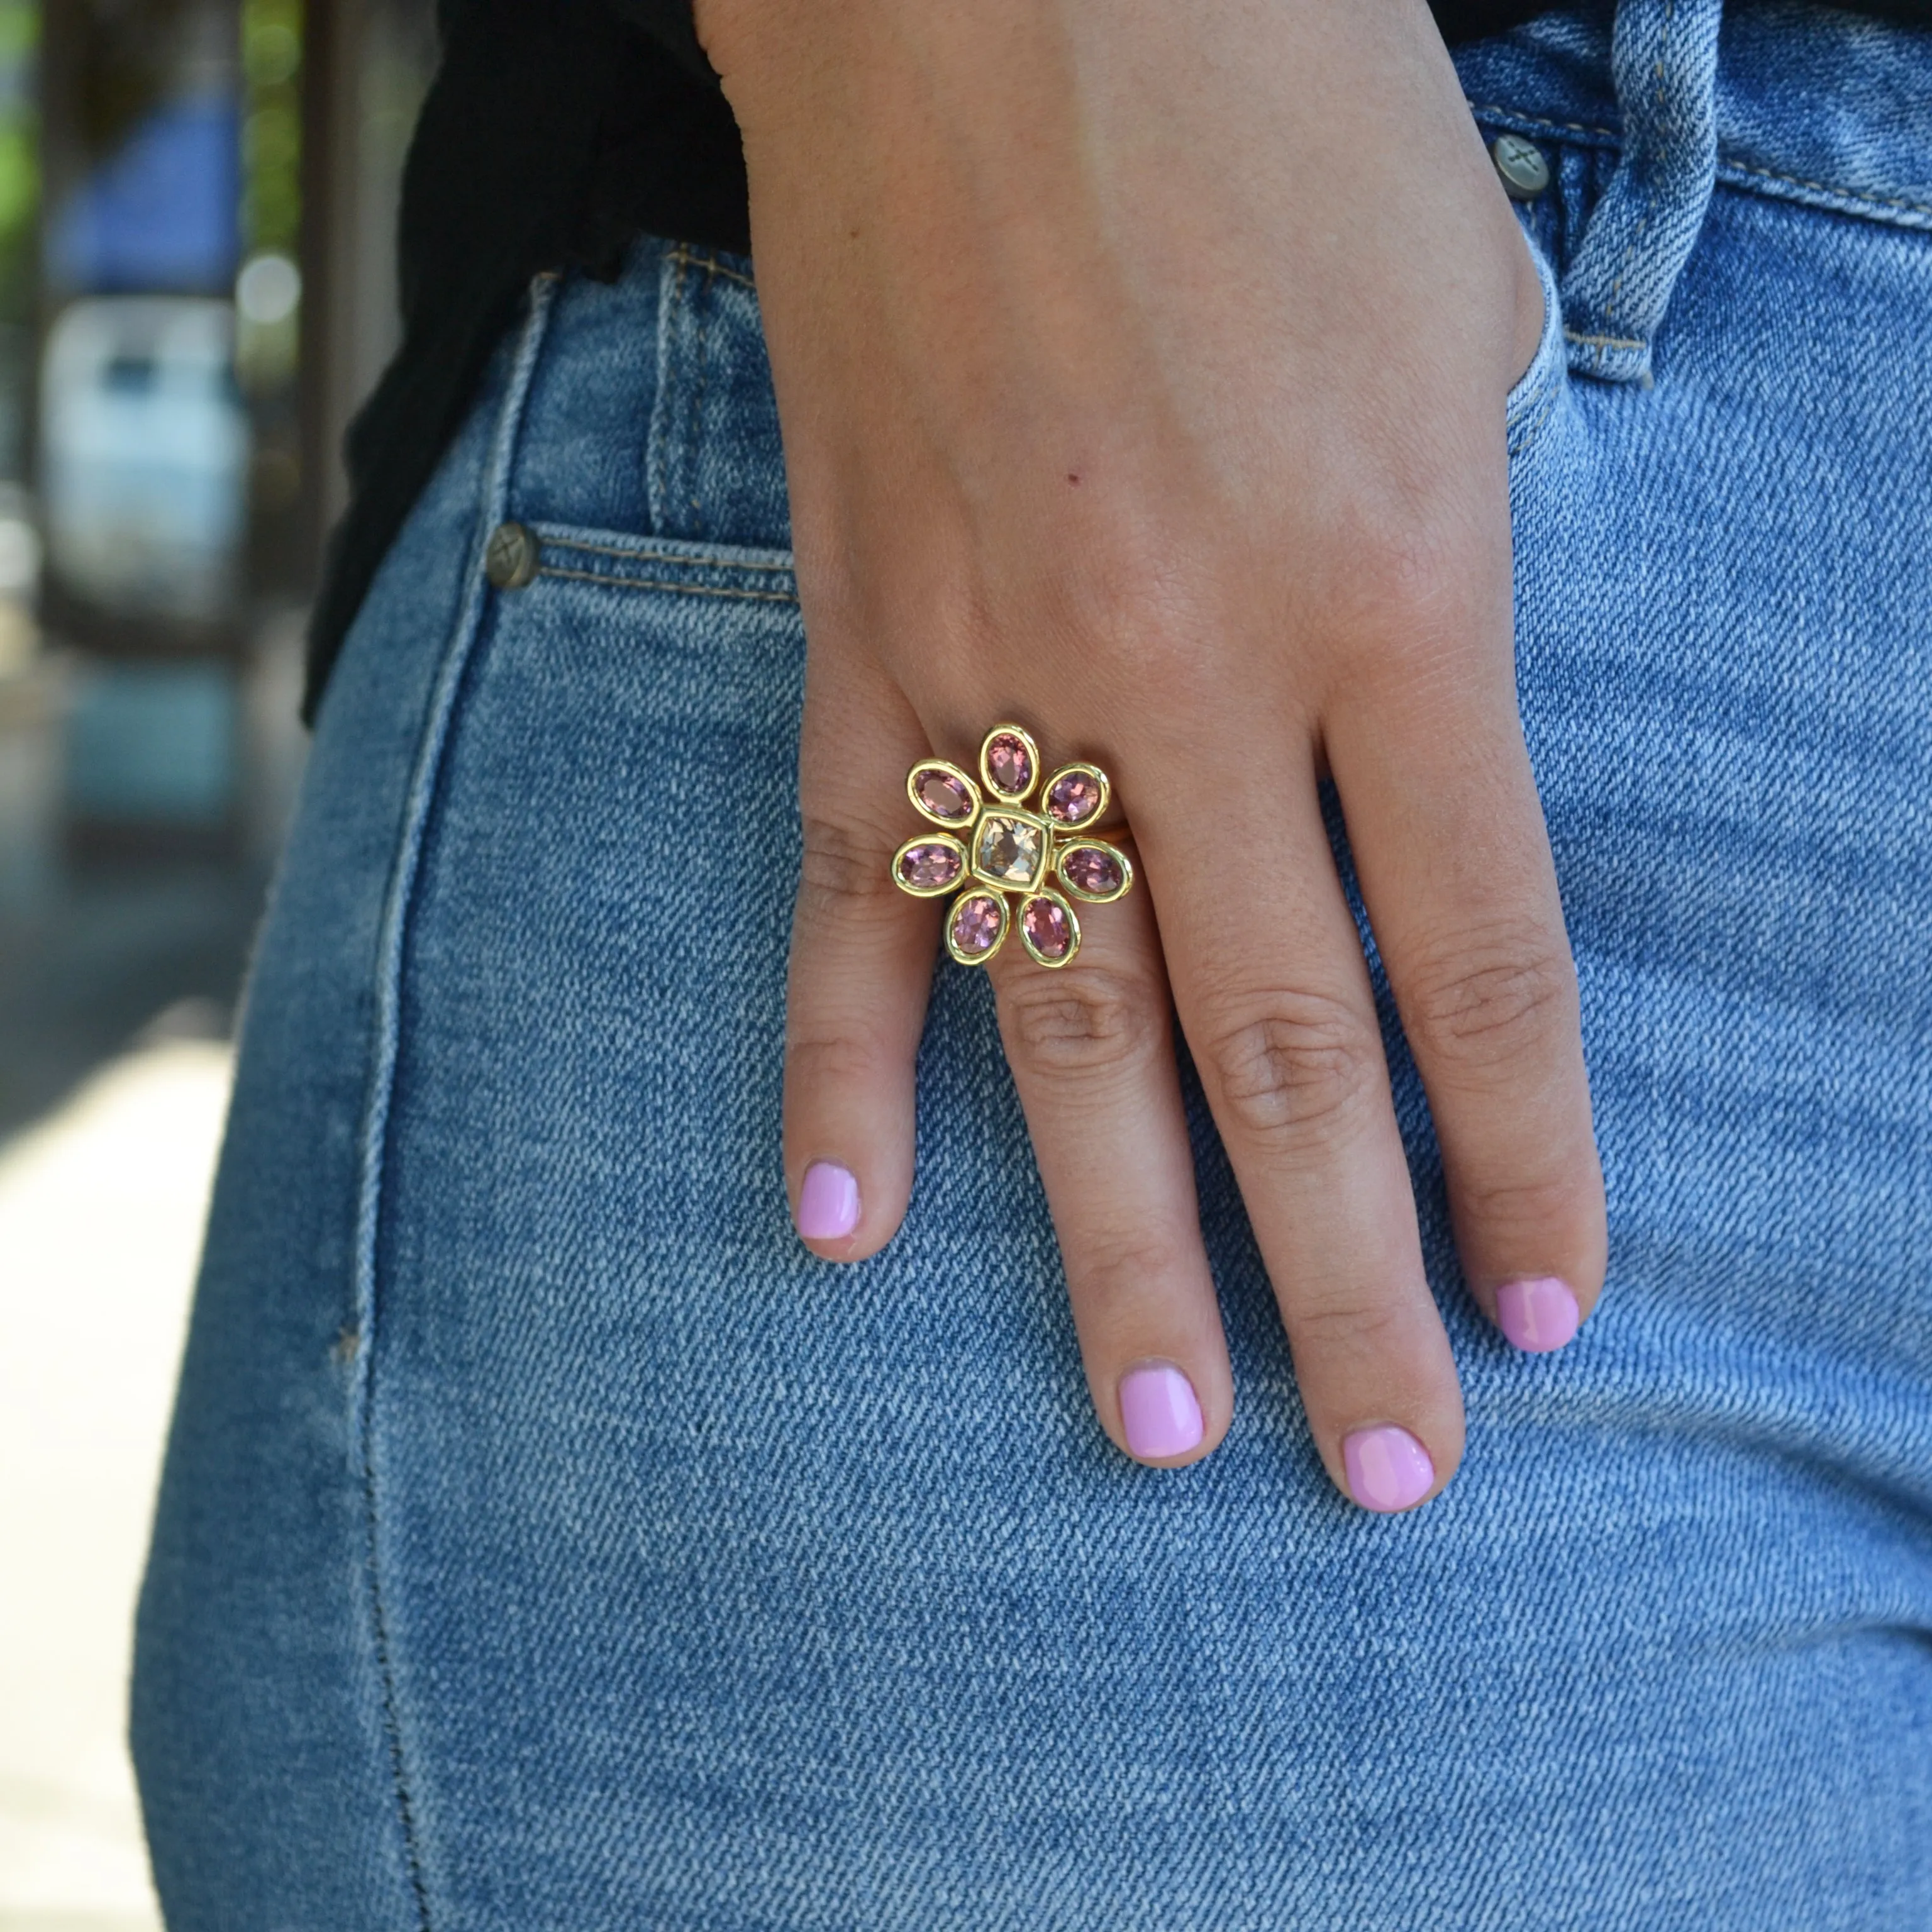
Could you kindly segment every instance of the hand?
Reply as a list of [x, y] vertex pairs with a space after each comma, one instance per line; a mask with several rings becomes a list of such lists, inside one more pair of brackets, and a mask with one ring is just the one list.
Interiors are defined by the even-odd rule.
[[808, 1245], [834, 1261], [872, 1255], [901, 1222], [913, 1179], [914, 1063], [941, 912], [892, 888], [890, 857], [912, 830], [904, 776], [929, 753], [972, 767], [984, 731], [1008, 718], [1030, 729], [1052, 765], [1081, 755], [1106, 767], [1131, 819], [1144, 891], [1089, 918], [1076, 964], [1048, 972], [1009, 945], [993, 967], [1001, 1027], [1059, 1237], [1093, 1400], [1108, 1435], [1144, 1462], [1184, 1464], [1211, 1451], [1232, 1419], [1232, 1376], [1198, 1222], [1170, 1022], [1177, 1010], [1276, 1290], [1313, 1436], [1333, 1480], [1369, 1508], [1405, 1508], [1435, 1494], [1460, 1461], [1464, 1424], [1454, 1363], [1428, 1288], [1366, 971], [1319, 815], [1318, 780], [1333, 774], [1378, 942], [1432, 1103], [1466, 1279], [1483, 1306], [1532, 1343], [1593, 1303], [1604, 1268], [1604, 1219], [1570, 963], [1545, 832], [1515, 710], [1504, 402], [1540, 329], [1536, 276], [1421, 0], [706, 0], [698, 22], [744, 132], [760, 299], [783, 426], [808, 661], [801, 779], [806, 854], [791, 964], [785, 1117], [786, 1174]]

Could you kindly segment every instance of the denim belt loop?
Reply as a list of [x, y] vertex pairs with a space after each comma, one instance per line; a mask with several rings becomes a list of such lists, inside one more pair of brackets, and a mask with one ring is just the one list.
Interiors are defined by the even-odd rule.
[[1717, 161], [1715, 89], [1722, 0], [1618, 0], [1612, 60], [1622, 125], [1622, 156], [1592, 217], [1562, 286], [1569, 364], [1574, 373], [1606, 381], [1651, 382], [1652, 340], [1700, 229], [1714, 184]]

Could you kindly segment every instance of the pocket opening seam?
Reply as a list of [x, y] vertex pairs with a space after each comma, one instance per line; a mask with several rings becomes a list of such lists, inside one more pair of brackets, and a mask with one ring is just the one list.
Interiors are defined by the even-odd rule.
[[730, 588], [616, 575], [554, 566], [541, 566], [537, 575], [597, 584], [612, 590], [668, 592], [736, 601], [760, 602], [796, 605], [799, 601], [796, 592]]
[[[1932, 223], [1932, 202], [1813, 179], [1748, 162], [1720, 152], [1718, 159], [1718, 184], [1750, 193], [1756, 183], [1772, 184], [1772, 188], [1755, 190], [1770, 198], [1789, 201], [1799, 198], [1778, 190], [1799, 190], [1803, 195], [1827, 197], [1838, 212], [1868, 214], [1869, 218], [1902, 226]], [[1539, 117], [1498, 104], [1470, 104], [1470, 112], [1475, 120], [1517, 130], [1582, 139], [1594, 145], [1621, 146], [1623, 135], [1618, 128]], [[1894, 218], [1900, 215], [1912, 218], [1901, 224]]]
[[686, 567], [709, 568], [790, 575], [794, 568], [791, 564], [736, 558], [714, 560], [700, 554], [674, 553], [618, 543], [602, 544], [580, 538], [549, 536], [538, 530], [542, 548], [566, 550], [623, 560]]

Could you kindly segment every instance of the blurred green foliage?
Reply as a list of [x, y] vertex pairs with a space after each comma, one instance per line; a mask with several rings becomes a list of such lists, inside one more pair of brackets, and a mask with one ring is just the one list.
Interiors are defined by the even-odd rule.
[[242, 61], [246, 93], [242, 135], [244, 251], [250, 254], [269, 250], [295, 254], [300, 221], [301, 128], [298, 92], [303, 20], [301, 0], [242, 0], [241, 11]]
[[[302, 0], [241, 0], [239, 23], [243, 94], [242, 128], [242, 229], [244, 260], [254, 262], [268, 255], [298, 259], [301, 216], [302, 128], [299, 93], [304, 23]], [[255, 400], [292, 390], [300, 351], [299, 306], [271, 320], [251, 317], [244, 304], [238, 317], [237, 368], [244, 389]]]
[[0, 0], [0, 322], [25, 322], [33, 300], [34, 242], [40, 194], [36, 77], [40, 10], [34, 0]]

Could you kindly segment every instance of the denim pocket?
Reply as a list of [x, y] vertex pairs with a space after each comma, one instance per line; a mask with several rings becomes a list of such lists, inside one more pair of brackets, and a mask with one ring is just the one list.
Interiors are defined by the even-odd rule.
[[662, 244], [656, 306], [658, 364], [646, 452], [646, 482], [651, 531], [660, 536], [688, 542], [785, 547], [790, 542], [790, 521], [778, 412], [756, 291], [748, 261], [678, 243]]
[[694, 542], [663, 537], [641, 537], [610, 531], [542, 523], [532, 531], [538, 545], [538, 578], [597, 585], [614, 590], [661, 592], [759, 604], [796, 606], [798, 601], [793, 559], [788, 551], [766, 547]]
[[1566, 386], [1567, 370], [1562, 308], [1553, 268], [1545, 253], [1533, 238], [1526, 235], [1526, 241], [1538, 272], [1543, 292], [1543, 326], [1538, 344], [1530, 364], [1510, 391], [1506, 403], [1506, 433], [1513, 486], [1520, 463], [1534, 446]]

